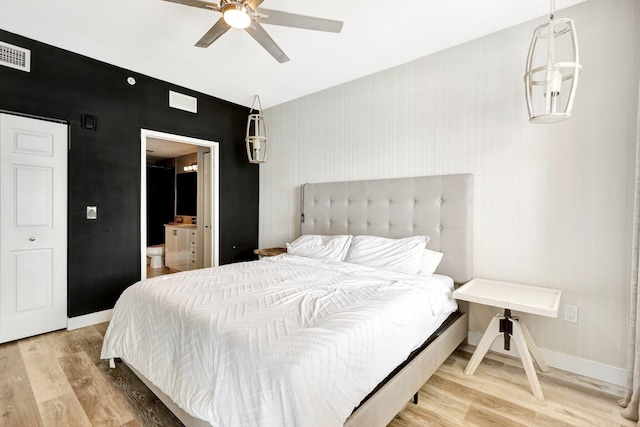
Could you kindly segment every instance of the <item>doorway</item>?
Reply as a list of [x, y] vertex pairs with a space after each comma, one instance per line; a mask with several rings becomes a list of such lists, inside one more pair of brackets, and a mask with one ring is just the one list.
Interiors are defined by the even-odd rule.
[[219, 266], [219, 146], [216, 142], [150, 130], [141, 129], [141, 216], [140, 221], [141, 229], [141, 279], [147, 278], [147, 157], [148, 147], [153, 145], [160, 146], [174, 147], [165, 152], [164, 156], [171, 156], [171, 150], [178, 149], [174, 153], [197, 152], [198, 164], [198, 176], [197, 213], [196, 229], [199, 253], [203, 256], [202, 267]]

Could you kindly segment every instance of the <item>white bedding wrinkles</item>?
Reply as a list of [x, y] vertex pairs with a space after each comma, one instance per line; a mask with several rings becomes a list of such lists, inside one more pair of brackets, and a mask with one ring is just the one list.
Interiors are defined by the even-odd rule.
[[361, 400], [416, 348], [422, 344], [457, 307], [447, 283], [437, 277], [405, 275], [342, 262], [317, 260], [284, 254], [260, 260], [163, 276], [138, 282], [125, 290], [116, 305], [103, 345], [101, 358], [121, 358], [135, 368], [189, 414], [217, 426], [341, 426]]

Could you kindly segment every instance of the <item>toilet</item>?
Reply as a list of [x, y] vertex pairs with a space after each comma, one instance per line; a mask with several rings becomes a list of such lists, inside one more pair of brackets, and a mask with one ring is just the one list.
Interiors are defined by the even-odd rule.
[[146, 255], [150, 260], [150, 268], [160, 268], [164, 267], [164, 243], [159, 245], [155, 245], [147, 247]]

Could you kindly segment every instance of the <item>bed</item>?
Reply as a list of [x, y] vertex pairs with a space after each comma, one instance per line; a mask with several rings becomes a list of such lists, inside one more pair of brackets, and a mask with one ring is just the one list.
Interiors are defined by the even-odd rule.
[[[121, 358], [186, 425], [361, 426], [387, 425], [467, 335], [466, 315], [458, 312], [450, 292], [454, 282], [461, 283], [472, 278], [472, 225], [473, 177], [468, 174], [303, 185], [301, 208], [301, 238], [338, 242], [343, 259], [309, 257], [292, 244], [290, 254], [145, 280], [128, 288], [119, 299], [104, 342], [102, 357], [106, 359]], [[446, 254], [433, 275], [383, 268], [374, 264], [384, 256], [367, 257], [371, 243], [416, 244], [423, 236], [430, 236], [422, 242], [430, 250]]]

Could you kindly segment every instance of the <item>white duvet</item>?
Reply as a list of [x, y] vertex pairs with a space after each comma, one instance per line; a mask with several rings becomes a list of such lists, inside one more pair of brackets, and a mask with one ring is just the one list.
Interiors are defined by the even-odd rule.
[[457, 306], [446, 284], [436, 278], [404, 275], [341, 262], [315, 260], [286, 254], [261, 260], [175, 274], [142, 281], [126, 289], [116, 304], [105, 338], [101, 357], [105, 359], [120, 357], [135, 368], [188, 413], [215, 426], [341, 426], [364, 397], [432, 333]]

